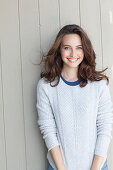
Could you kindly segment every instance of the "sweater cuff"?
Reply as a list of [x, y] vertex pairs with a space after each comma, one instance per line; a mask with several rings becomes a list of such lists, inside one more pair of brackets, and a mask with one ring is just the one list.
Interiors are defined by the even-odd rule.
[[48, 149], [48, 151], [49, 151], [56, 146], [60, 145], [56, 137], [57, 136], [51, 135], [49, 135], [49, 136], [45, 138], [45, 143]]
[[110, 141], [111, 140], [109, 136], [105, 135], [99, 135], [97, 138], [97, 139], [95, 150], [94, 154], [95, 152], [95, 154], [100, 156], [105, 157], [107, 156], [107, 153]]

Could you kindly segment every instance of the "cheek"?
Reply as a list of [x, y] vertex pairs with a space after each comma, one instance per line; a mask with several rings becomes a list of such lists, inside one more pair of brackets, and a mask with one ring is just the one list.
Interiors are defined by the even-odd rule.
[[83, 51], [79, 51], [78, 54], [82, 56], [84, 56], [84, 52]]
[[69, 55], [69, 51], [63, 50], [61, 50], [61, 55], [63, 58]]

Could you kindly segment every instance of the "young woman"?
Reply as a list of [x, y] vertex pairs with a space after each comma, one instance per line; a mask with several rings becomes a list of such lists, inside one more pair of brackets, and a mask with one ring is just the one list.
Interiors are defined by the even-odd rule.
[[109, 89], [109, 78], [105, 75], [101, 73], [107, 69], [100, 71], [96, 71], [96, 61], [95, 63], [96, 56], [92, 45], [90, 40], [84, 30], [79, 26], [74, 24], [64, 26], [59, 32], [57, 36], [53, 45], [45, 57], [44, 64], [45, 62], [44, 69], [46, 70], [41, 72], [40, 79], [37, 86], [37, 102], [36, 106], [38, 111], [38, 118], [37, 122], [40, 128], [41, 133], [43, 134], [43, 138], [48, 149], [47, 158], [49, 162], [49, 166], [48, 170], [108, 170], [107, 161], [107, 153], [110, 142], [112, 137], [111, 134], [112, 129], [113, 115], [112, 110], [113, 110], [110, 92]]

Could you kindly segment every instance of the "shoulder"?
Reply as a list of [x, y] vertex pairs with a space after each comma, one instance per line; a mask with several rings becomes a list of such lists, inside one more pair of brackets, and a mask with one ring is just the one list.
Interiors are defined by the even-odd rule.
[[44, 86], [46, 82], [45, 83], [45, 78], [40, 78], [38, 81], [37, 85], [40, 86]]
[[109, 84], [106, 79], [103, 79], [99, 81], [95, 81], [94, 83], [97, 89], [98, 93], [98, 95], [108, 94], [109, 92]]
[[95, 81], [90, 81], [89, 79], [88, 83], [89, 81], [89, 86], [92, 90], [97, 92], [99, 96], [100, 93], [103, 93], [104, 90], [104, 92], [109, 90], [109, 84], [108, 84], [106, 79], [101, 79], [103, 80]]
[[104, 79], [97, 81], [93, 81], [93, 82], [89, 80], [88, 81], [89, 83], [96, 86], [100, 88], [104, 86], [108, 86], [107, 80], [105, 79]]
[[46, 85], [47, 87], [46, 83], [47, 84], [44, 78], [40, 78], [38, 81], [37, 86], [37, 92], [47, 91], [46, 90]]
[[45, 77], [41, 78], [40, 78], [37, 85], [39, 87], [43, 87], [49, 89], [54, 88], [50, 86], [53, 85], [55, 85], [56, 84], [58, 79], [57, 78], [56, 76], [55, 79], [55, 80], [50, 83], [51, 82], [46, 81], [46, 78]]
[[104, 89], [109, 87], [109, 84], [108, 84], [106, 79], [103, 79], [99, 81], [98, 81], [97, 85], [98, 83], [98, 88], [101, 89], [103, 89], [104, 87]]
[[47, 88], [45, 87], [49, 86], [50, 83], [46, 81], [45, 77], [41, 78], [40, 78], [37, 84], [38, 87], [42, 87]]
[[41, 77], [38, 81], [37, 86], [37, 91], [40, 92], [38, 91], [46, 93], [49, 95], [51, 93], [51, 89], [52, 89], [50, 85], [50, 82], [47, 82], [44, 76], [42, 79]]

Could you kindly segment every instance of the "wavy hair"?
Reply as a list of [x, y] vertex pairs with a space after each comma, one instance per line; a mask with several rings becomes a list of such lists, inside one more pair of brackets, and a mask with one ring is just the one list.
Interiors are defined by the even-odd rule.
[[[81, 37], [83, 52], [84, 50], [84, 57], [81, 63], [79, 64], [78, 69], [78, 78], [80, 81], [80, 82], [79, 86], [82, 87], [86, 86], [88, 82], [87, 82], [88, 80], [93, 81], [99, 81], [103, 79], [107, 79], [107, 83], [109, 83], [109, 79], [106, 75], [102, 74], [108, 67], [101, 71], [97, 71], [96, 68], [96, 64], [95, 59], [96, 61], [96, 55], [93, 48], [92, 44], [88, 36], [84, 30], [79, 26], [74, 24], [70, 25], [65, 25], [58, 33], [54, 42], [52, 46], [48, 52], [47, 55], [43, 55], [40, 64], [43, 62], [44, 62], [44, 71], [45, 72], [41, 71], [40, 76], [41, 78], [44, 77], [46, 82], [49, 82], [52, 88], [58, 85], [60, 78], [63, 66], [63, 61], [61, 57], [60, 50], [61, 43], [64, 36], [68, 34], [77, 34]], [[54, 78], [57, 78], [57, 80], [56, 84], [52, 85], [51, 82], [52, 82], [56, 79]]]

